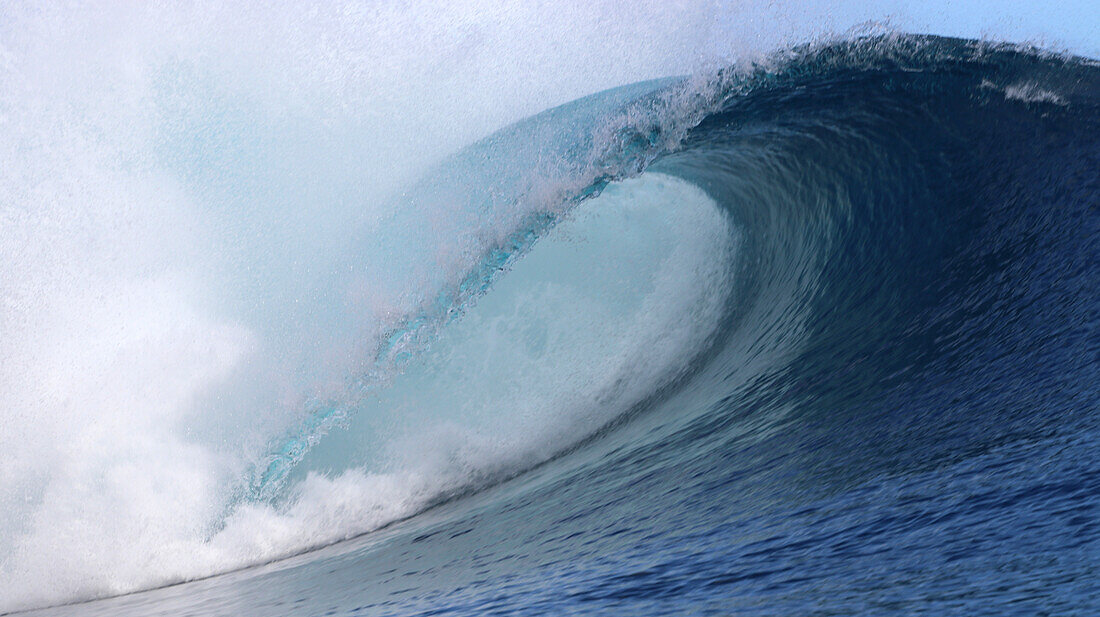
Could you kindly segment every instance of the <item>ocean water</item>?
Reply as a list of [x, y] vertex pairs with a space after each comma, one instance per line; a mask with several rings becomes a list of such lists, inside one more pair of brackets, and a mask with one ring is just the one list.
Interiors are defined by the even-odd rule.
[[[129, 66], [127, 47], [79, 81], [28, 76], [33, 65], [72, 51], [4, 46], [2, 217], [0, 425], [0, 611], [31, 615], [1094, 615], [1100, 603], [1100, 62], [1022, 45], [881, 32], [779, 46], [747, 60], [700, 65], [678, 78], [648, 57], [616, 76], [626, 84], [544, 109], [544, 96], [455, 124], [455, 108], [477, 117], [477, 98], [447, 76], [453, 65], [407, 62], [454, 93], [443, 112], [425, 85], [402, 82], [403, 64], [375, 74], [376, 46], [301, 48], [293, 37], [272, 66], [299, 53], [343, 55], [294, 74], [207, 55], [185, 35], [149, 34], [162, 54], [149, 66]], [[241, 30], [212, 27], [233, 49], [258, 44]], [[476, 48], [488, 31], [472, 23], [456, 44]], [[416, 30], [400, 13], [363, 16]], [[364, 75], [390, 88], [349, 90]], [[556, 89], [580, 95], [586, 83]]]

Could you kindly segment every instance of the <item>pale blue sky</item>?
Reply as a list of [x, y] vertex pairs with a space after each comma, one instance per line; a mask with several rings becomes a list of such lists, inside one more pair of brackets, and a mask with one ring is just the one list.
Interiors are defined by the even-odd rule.
[[831, 16], [836, 24], [851, 24], [888, 17], [892, 25], [906, 31], [972, 37], [985, 37], [1020, 42], [1024, 41], [1040, 43], [1045, 47], [1062, 48], [1080, 54], [1100, 58], [1100, 0], [983, 0], [961, 1], [937, 0], [914, 1], [910, 0], [850, 0], [832, 4]]

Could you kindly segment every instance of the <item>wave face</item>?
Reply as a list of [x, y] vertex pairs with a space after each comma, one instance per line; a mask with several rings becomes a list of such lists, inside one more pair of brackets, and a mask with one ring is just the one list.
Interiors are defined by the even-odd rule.
[[[309, 314], [334, 337], [355, 336], [365, 350], [355, 355], [338, 344], [345, 380], [295, 400], [296, 411], [253, 442], [258, 453], [238, 463], [205, 514], [131, 564], [147, 568], [143, 577], [122, 566], [68, 587], [62, 601], [197, 578], [188, 584], [53, 609], [49, 614], [357, 614], [1007, 614], [1091, 614], [1100, 611], [1097, 509], [1100, 486], [1100, 67], [1094, 62], [1012, 47], [935, 37], [886, 36], [790, 50], [761, 65], [690, 79], [647, 82], [589, 97], [515, 124], [447, 160], [401, 192], [389, 216], [371, 224], [373, 242], [349, 241], [335, 267], [308, 294], [341, 300]], [[381, 326], [347, 326], [336, 307], [400, 280], [414, 279], [416, 293], [387, 298]], [[16, 579], [37, 574], [33, 541], [23, 541], [0, 562]], [[228, 331], [214, 354], [228, 365], [248, 334]], [[44, 521], [0, 521], [33, 540]], [[209, 578], [202, 576], [290, 555], [295, 556]], [[434, 262], [401, 261], [434, 250]], [[27, 603], [59, 600], [29, 593]]]

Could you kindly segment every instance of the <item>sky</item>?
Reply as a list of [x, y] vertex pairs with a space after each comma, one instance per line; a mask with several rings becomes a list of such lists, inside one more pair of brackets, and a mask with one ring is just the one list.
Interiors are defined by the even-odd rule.
[[918, 2], [910, 0], [853, 0], [840, 3], [820, 3], [824, 6], [832, 5], [831, 13], [837, 24], [851, 24], [887, 17], [892, 25], [907, 31], [957, 36], [991, 38], [1017, 42], [1034, 42], [1046, 47], [1093, 57], [1100, 57], [1100, 3], [1095, 0], [980, 0], [958, 1], [931, 0]]

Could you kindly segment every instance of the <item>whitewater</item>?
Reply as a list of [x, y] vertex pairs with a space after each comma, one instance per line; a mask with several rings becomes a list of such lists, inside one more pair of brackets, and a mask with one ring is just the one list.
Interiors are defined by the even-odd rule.
[[1100, 63], [1049, 43], [914, 35], [877, 23], [846, 31], [846, 10], [704, 3], [570, 6], [551, 13], [529, 6], [333, 5], [92, 7], [11, 5], [0, 14], [0, 612], [40, 615], [771, 614], [1091, 614], [1100, 609], [1097, 509], [1100, 498], [1100, 335]]

